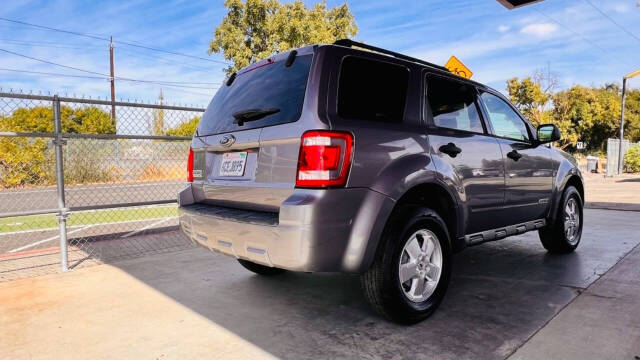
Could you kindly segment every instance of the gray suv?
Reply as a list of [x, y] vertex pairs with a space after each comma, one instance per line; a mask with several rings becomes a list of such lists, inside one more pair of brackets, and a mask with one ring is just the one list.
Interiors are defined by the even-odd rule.
[[230, 76], [211, 101], [193, 138], [188, 163], [188, 185], [179, 195], [180, 226], [192, 242], [236, 258], [246, 268], [261, 275], [276, 275], [286, 270], [310, 272], [344, 272], [361, 274], [364, 293], [375, 310], [393, 321], [412, 324], [432, 314], [444, 297], [451, 276], [452, 255], [468, 247], [537, 229], [543, 246], [552, 253], [572, 252], [581, 240], [584, 190], [582, 177], [573, 157], [549, 145], [561, 137], [555, 125], [543, 125], [535, 129], [502, 94], [486, 86], [454, 75], [444, 68], [418, 59], [349, 40], [341, 40], [333, 44], [307, 46], [254, 63]]

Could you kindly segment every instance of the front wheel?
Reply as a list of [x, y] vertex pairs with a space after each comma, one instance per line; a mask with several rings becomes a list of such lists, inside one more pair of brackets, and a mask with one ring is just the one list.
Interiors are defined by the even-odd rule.
[[574, 251], [577, 247], [581, 239], [583, 223], [583, 202], [579, 192], [574, 186], [568, 186], [564, 191], [555, 221], [544, 228], [539, 230], [539, 236], [542, 244], [547, 251], [554, 253], [568, 253]]
[[362, 276], [361, 281], [366, 298], [377, 312], [395, 322], [411, 324], [424, 320], [434, 312], [443, 299], [449, 282], [452, 264], [448, 233], [442, 219], [432, 210], [424, 208], [410, 211], [397, 218], [405, 221], [392, 221], [385, 230], [383, 239], [384, 243], [371, 268]]

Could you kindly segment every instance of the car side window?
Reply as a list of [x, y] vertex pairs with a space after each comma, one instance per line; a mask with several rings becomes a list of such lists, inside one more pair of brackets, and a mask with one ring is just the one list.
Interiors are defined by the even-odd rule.
[[529, 141], [529, 134], [527, 128], [527, 126], [521, 117], [502, 99], [492, 94], [486, 92], [482, 92], [481, 97], [494, 132], [498, 136], [511, 139], [523, 141]]
[[407, 68], [394, 64], [363, 58], [349, 56], [344, 59], [341, 66], [338, 88], [338, 98], [337, 105], [338, 115], [343, 118], [391, 123], [401, 123], [403, 119], [408, 88], [409, 72]]
[[484, 128], [481, 121], [476, 103], [476, 92], [474, 87], [461, 82], [437, 76], [427, 76], [427, 98], [429, 106], [426, 110], [431, 112], [434, 124], [438, 127], [480, 133], [484, 133]]

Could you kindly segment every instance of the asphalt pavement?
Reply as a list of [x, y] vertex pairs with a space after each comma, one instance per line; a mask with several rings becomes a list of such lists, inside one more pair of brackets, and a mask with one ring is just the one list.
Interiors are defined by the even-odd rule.
[[[163, 218], [126, 221], [120, 221], [111, 223], [107, 223], [72, 226], [67, 228], [67, 236], [69, 244], [73, 246], [76, 243], [90, 244], [97, 241], [104, 241], [114, 239], [125, 239], [142, 232], [148, 233], [152, 232], [171, 231], [177, 231], [178, 227], [178, 220], [176, 216]], [[55, 228], [30, 231], [23, 231], [4, 233], [0, 233], [0, 259], [9, 255], [14, 257], [24, 252], [32, 253], [36, 250], [50, 249], [52, 247], [57, 247], [59, 239], [59, 230]]]
[[[65, 187], [65, 197], [67, 208], [103, 205], [124, 204], [138, 202], [147, 202], [169, 200], [175, 200], [179, 191], [185, 186], [185, 181], [164, 181], [160, 182], [150, 182], [107, 184], [77, 185], [69, 185]], [[0, 193], [0, 213], [9, 213], [21, 211], [49, 209], [57, 209], [57, 187], [39, 187], [30, 189], [3, 189]]]
[[[0, 337], [0, 358], [205, 358], [230, 358], [245, 359], [275, 357], [289, 359], [323, 358], [394, 359], [503, 359], [515, 354], [516, 358], [545, 358], [542, 352], [566, 344], [577, 352], [549, 352], [553, 358], [610, 358], [633, 359], [637, 348], [632, 341], [615, 353], [607, 353], [601, 344], [607, 341], [621, 344], [637, 334], [640, 312], [640, 285], [636, 281], [637, 255], [627, 255], [640, 243], [639, 212], [587, 209], [585, 213], [585, 226], [582, 242], [576, 252], [568, 255], [550, 255], [541, 247], [536, 232], [470, 248], [455, 256], [452, 282], [442, 305], [430, 319], [413, 326], [403, 326], [390, 323], [373, 313], [361, 295], [358, 275], [287, 273], [274, 277], [262, 277], [244, 270], [234, 259], [199, 248], [80, 269], [67, 273], [0, 283], [0, 327], [7, 336]], [[579, 352], [580, 341], [592, 344], [592, 353]], [[611, 308], [613, 317], [594, 310]], [[593, 340], [599, 333], [608, 338]]]

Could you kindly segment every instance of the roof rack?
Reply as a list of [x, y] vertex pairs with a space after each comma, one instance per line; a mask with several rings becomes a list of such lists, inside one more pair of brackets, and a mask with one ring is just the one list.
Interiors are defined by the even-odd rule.
[[361, 48], [380, 53], [388, 55], [401, 59], [422, 64], [442, 70], [450, 72], [448, 69], [442, 66], [419, 59], [388, 50], [384, 49], [374, 46], [358, 42], [348, 39], [340, 39], [334, 42], [335, 46], [336, 45], [348, 47], [356, 47]]

